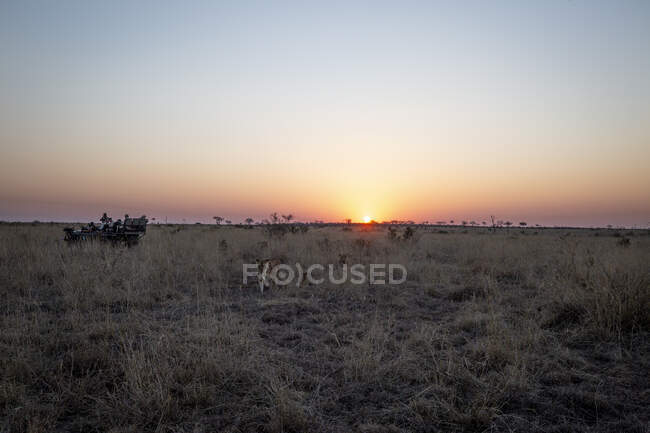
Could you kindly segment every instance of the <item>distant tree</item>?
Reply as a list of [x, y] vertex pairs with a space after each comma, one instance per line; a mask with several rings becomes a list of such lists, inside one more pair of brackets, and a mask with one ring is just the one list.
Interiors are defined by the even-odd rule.
[[513, 223], [509, 221], [507, 221], [503, 224], [506, 225], [509, 229], [510, 225], [511, 227]]
[[527, 223], [523, 221], [518, 224], [523, 227], [527, 226]]
[[450, 220], [450, 224], [453, 225], [454, 224], [454, 220]]
[[289, 223], [293, 220], [294, 216], [291, 214], [286, 214], [288, 215], [282, 215], [282, 218], [287, 222], [285, 223]]
[[487, 225], [487, 222], [486, 221], [482, 221], [482, 225], [485, 225], [483, 226]]
[[276, 224], [279, 222], [280, 218], [277, 212], [272, 212], [274, 213], [270, 214], [270, 222], [274, 224]]
[[467, 225], [467, 221], [463, 221], [465, 220], [461, 221], [462, 226], [466, 226]]
[[215, 221], [216, 225], [220, 225], [221, 223], [224, 219], [223, 217], [219, 216], [213, 216], [213, 218]]
[[232, 221], [230, 220], [225, 220], [225, 223], [228, 225], [232, 224]]
[[468, 223], [472, 226], [476, 226], [477, 225], [476, 221], [470, 221], [470, 223]]
[[252, 225], [254, 221], [253, 218], [248, 217], [248, 218], [245, 219], [246, 224], [250, 226], [251, 225]]

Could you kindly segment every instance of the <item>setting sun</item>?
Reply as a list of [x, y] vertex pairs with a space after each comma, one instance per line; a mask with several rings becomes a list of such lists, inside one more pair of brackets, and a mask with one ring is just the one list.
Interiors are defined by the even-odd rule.
[[363, 222], [365, 223], [369, 223], [371, 220], [372, 219], [368, 216], [364, 216], [363, 218]]

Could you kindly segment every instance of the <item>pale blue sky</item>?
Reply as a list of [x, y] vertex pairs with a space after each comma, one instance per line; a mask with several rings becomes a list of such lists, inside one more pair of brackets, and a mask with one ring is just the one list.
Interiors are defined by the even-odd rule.
[[[215, 206], [236, 218], [265, 215], [270, 206], [253, 190], [277, 197], [279, 204], [312, 203], [296, 209], [305, 217], [342, 218], [351, 213], [372, 212], [387, 218], [423, 219], [476, 218], [493, 213], [532, 219], [541, 214], [544, 222], [642, 224], [650, 220], [650, 178], [646, 172], [650, 159], [650, 1], [281, 2], [139, 2], [3, 1], [0, 5], [0, 161], [0, 218], [80, 218], [102, 203], [81, 185], [108, 182], [122, 186], [121, 176], [134, 176], [133, 200], [115, 195], [105, 199], [114, 210], [140, 206], [143, 212], [207, 219]], [[274, 180], [267, 167], [282, 165], [282, 182], [297, 184], [309, 177], [311, 190], [268, 187]], [[564, 197], [552, 199], [559, 186], [576, 179]], [[539, 183], [522, 201], [522, 191], [511, 185]], [[348, 196], [338, 201], [337, 191], [349, 185]], [[487, 190], [501, 189], [501, 196], [485, 196], [483, 188]], [[388, 193], [375, 193], [364, 181], [376, 185]], [[429, 208], [416, 204], [424, 199], [436, 203]], [[206, 188], [202, 194], [190, 186], [198, 182]], [[89, 159], [95, 160], [93, 169], [83, 168]], [[128, 163], [115, 155], [129, 154]], [[323, 196], [323, 207], [313, 196]]]

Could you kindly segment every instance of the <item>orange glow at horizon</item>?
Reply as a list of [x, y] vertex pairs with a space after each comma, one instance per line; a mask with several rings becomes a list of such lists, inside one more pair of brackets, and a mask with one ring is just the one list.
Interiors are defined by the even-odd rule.
[[[44, 151], [36, 158], [8, 151], [0, 166], [0, 199], [3, 203], [0, 219], [38, 219], [45, 220], [99, 216], [104, 211], [155, 216], [160, 220], [165, 217], [209, 222], [214, 214], [236, 221], [251, 217], [257, 220], [266, 219], [271, 212], [292, 213], [301, 221], [342, 221], [354, 215], [363, 215], [362, 222], [393, 220], [434, 221], [443, 220], [489, 220], [491, 214], [500, 219], [556, 224], [605, 224], [612, 223], [645, 224], [650, 210], [649, 178], [643, 162], [648, 151], [639, 150], [636, 161], [616, 155], [601, 159], [542, 164], [538, 162], [482, 165], [468, 156], [462, 164], [454, 161], [449, 153], [434, 166], [423, 164], [423, 158], [404, 158], [398, 167], [378, 156], [368, 162], [364, 149], [349, 148], [347, 155], [355, 164], [337, 163], [333, 157], [323, 157], [317, 165], [307, 165], [307, 157], [259, 161], [255, 158], [248, 164], [236, 158], [224, 158], [228, 164], [216, 158], [178, 160], [138, 154], [127, 163], [115, 160], [110, 155], [88, 167], [78, 155], [63, 157], [55, 151]], [[625, 164], [626, 171], [616, 170]]]

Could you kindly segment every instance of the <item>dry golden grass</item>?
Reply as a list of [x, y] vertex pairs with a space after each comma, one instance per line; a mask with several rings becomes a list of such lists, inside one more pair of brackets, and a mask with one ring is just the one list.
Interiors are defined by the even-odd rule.
[[[60, 225], [1, 224], [0, 229], [0, 432], [100, 431], [117, 432], [158, 431], [296, 432], [561, 431], [645, 431], [649, 428], [650, 237], [647, 232], [635, 231], [628, 246], [610, 231], [507, 230], [494, 234], [479, 229], [438, 231], [419, 227], [411, 241], [391, 241], [384, 228], [343, 230], [339, 227], [311, 228], [308, 232], [269, 237], [262, 230], [206, 226], [151, 226], [145, 239], [133, 249], [101, 244], [65, 246]], [[289, 286], [260, 294], [256, 287], [241, 285], [242, 264], [266, 257], [282, 257], [289, 263], [337, 263], [340, 254], [347, 254], [349, 263], [401, 263], [410, 271], [407, 282], [399, 286]]]

